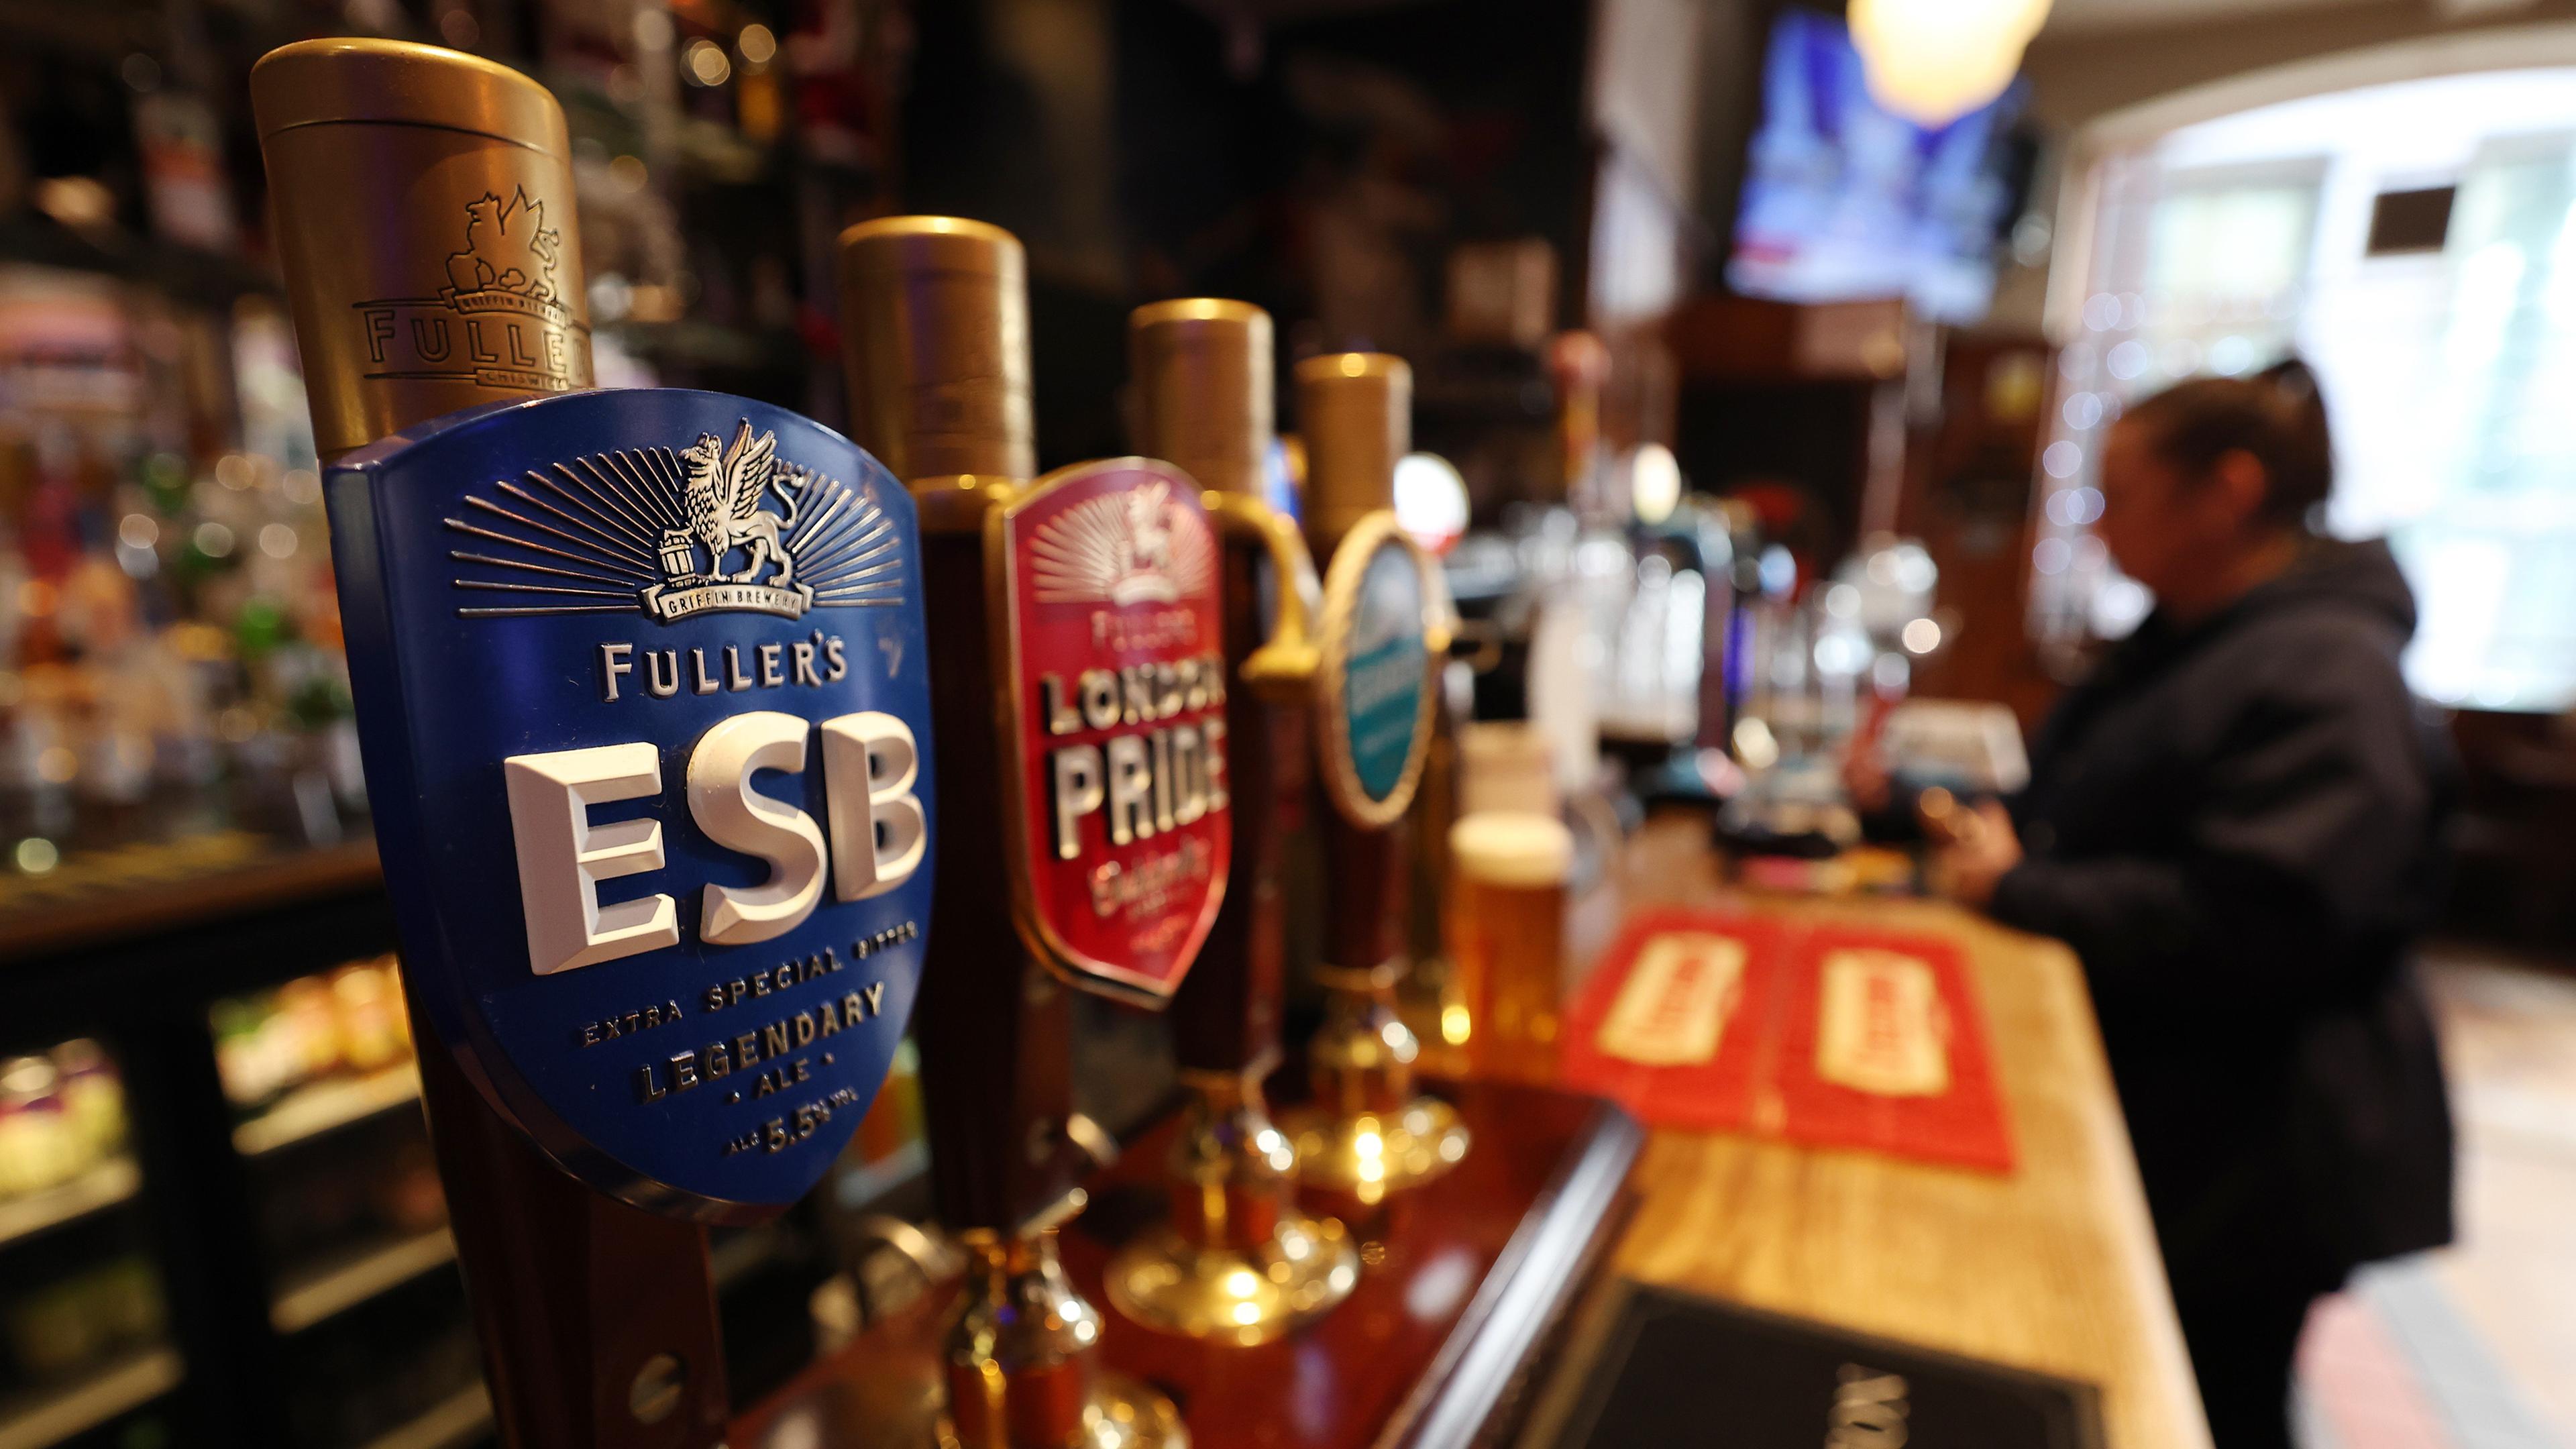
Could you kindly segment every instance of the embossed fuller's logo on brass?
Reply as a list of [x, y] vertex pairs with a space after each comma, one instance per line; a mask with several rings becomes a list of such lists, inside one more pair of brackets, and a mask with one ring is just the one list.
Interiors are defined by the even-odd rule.
[[367, 344], [370, 378], [454, 380], [519, 391], [562, 391], [589, 385], [588, 344], [575, 345], [574, 332], [588, 333], [563, 298], [556, 277], [562, 246], [561, 232], [544, 226], [545, 205], [518, 187], [509, 199], [488, 193], [466, 204], [460, 247], [446, 258], [444, 284], [431, 295], [360, 302], [356, 308]]
[[814, 608], [893, 607], [904, 601], [904, 575], [892, 524], [871, 489], [849, 485], [778, 458], [774, 434], [755, 434], [744, 420], [728, 443], [703, 431], [687, 446], [626, 449], [558, 462], [491, 485], [492, 497], [467, 493], [464, 515], [445, 519], [447, 527], [476, 541], [448, 555], [469, 570], [453, 580], [456, 588], [494, 601], [457, 607], [463, 618], [641, 611], [664, 624], [727, 609], [798, 619]]
[[1207, 934], [1225, 887], [1231, 850], [1225, 765], [1227, 674], [1220, 631], [1218, 550], [1196, 483], [1167, 464], [1127, 458], [1063, 469], [993, 516], [988, 541], [1009, 648], [995, 653], [1013, 724], [1004, 742], [1014, 891], [1022, 933], [1043, 959], [1077, 985], [1111, 996], [1157, 1002], [1177, 988]]

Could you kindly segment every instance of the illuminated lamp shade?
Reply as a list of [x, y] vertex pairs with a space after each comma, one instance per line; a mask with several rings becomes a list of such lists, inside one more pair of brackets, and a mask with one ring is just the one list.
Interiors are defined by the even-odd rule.
[[1463, 478], [1455, 466], [1434, 453], [1416, 452], [1401, 457], [1394, 468], [1394, 510], [1399, 526], [1418, 543], [1434, 554], [1442, 554], [1457, 543], [1469, 522], [1470, 502]]
[[2047, 16], [2050, 0], [1850, 0], [1849, 26], [1872, 96], [1889, 111], [1925, 126], [1941, 126], [1998, 98], [2014, 78], [2025, 47]]

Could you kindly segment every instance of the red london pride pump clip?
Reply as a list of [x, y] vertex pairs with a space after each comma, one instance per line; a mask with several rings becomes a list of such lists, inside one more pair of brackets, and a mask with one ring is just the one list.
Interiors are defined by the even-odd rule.
[[1227, 672], [1222, 649], [1218, 544], [1195, 481], [1166, 463], [1130, 458], [1078, 465], [1049, 475], [989, 518], [987, 540], [998, 618], [1007, 621], [1008, 646], [996, 653], [1016, 923], [1031, 949], [1075, 986], [1133, 1003], [1158, 1007], [1178, 988], [1214, 922], [1230, 864], [1225, 724]]

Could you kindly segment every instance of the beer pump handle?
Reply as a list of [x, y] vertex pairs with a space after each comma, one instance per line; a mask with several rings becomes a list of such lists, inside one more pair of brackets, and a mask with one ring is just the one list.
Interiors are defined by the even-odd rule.
[[[1373, 797], [1358, 784], [1351, 732], [1334, 721], [1347, 710], [1348, 662], [1336, 659], [1323, 666], [1341, 678], [1327, 677], [1320, 686], [1316, 757], [1325, 799], [1320, 815], [1325, 854], [1323, 962], [1327, 986], [1358, 991], [1382, 990], [1393, 982], [1402, 963], [1411, 904], [1411, 810], [1429, 752], [1418, 744], [1390, 793]], [[1326, 632], [1346, 641], [1354, 625], [1346, 617], [1354, 589], [1343, 579], [1391, 536], [1419, 562], [1419, 552], [1393, 528], [1391, 512], [1363, 515], [1335, 546], [1337, 587], [1328, 595]], [[1436, 670], [1441, 649], [1433, 643], [1437, 614], [1426, 582], [1424, 637], [1429, 669]], [[1437, 571], [1423, 569], [1426, 581]]]
[[1284, 902], [1280, 877], [1283, 838], [1309, 790], [1307, 709], [1320, 656], [1314, 633], [1321, 588], [1298, 525], [1266, 502], [1267, 467], [1274, 446], [1273, 329], [1268, 313], [1245, 302], [1191, 297], [1139, 307], [1129, 321], [1135, 447], [1185, 469], [1199, 484], [1222, 537], [1223, 650], [1239, 688], [1226, 704], [1233, 862], [1230, 884], [1203, 950], [1203, 959], [1170, 1003], [1176, 1058], [1184, 1072], [1229, 1076], [1265, 1072], [1277, 1061], [1280, 1006], [1284, 988]]
[[1223, 707], [1229, 876], [1195, 967], [1169, 1004], [1182, 1100], [1163, 1166], [1172, 1211], [1166, 1222], [1128, 1239], [1105, 1270], [1110, 1299], [1132, 1319], [1165, 1332], [1248, 1347], [1286, 1333], [1341, 1303], [1359, 1282], [1358, 1248], [1338, 1221], [1307, 1217], [1294, 1202], [1294, 1153], [1269, 1114], [1263, 1083], [1279, 1063], [1287, 927], [1282, 872], [1287, 837], [1311, 791], [1311, 693], [1323, 656], [1315, 633], [1322, 593], [1300, 531], [1266, 502], [1274, 453], [1273, 329], [1267, 312], [1237, 300], [1194, 298], [1139, 307], [1130, 320], [1136, 448], [1183, 469], [1203, 490], [1203, 502], [1218, 535], [1217, 639], [1229, 685]]
[[1421, 1043], [1397, 1012], [1412, 875], [1408, 824], [1426, 772], [1438, 713], [1436, 687], [1455, 624], [1436, 566], [1393, 514], [1394, 470], [1410, 443], [1410, 368], [1400, 359], [1378, 354], [1348, 353], [1306, 358], [1297, 368], [1299, 406], [1308, 458], [1307, 532], [1319, 555], [1327, 559], [1319, 627], [1322, 655], [1313, 721], [1323, 796], [1325, 941], [1315, 978], [1326, 990], [1325, 1018], [1306, 1047], [1313, 1100], [1282, 1121], [1296, 1141], [1302, 1181], [1314, 1192], [1347, 1195], [1359, 1210], [1374, 1211], [1387, 1195], [1438, 1177], [1464, 1158], [1470, 1135], [1452, 1105], [1415, 1090], [1413, 1071]]
[[[1105, 1442], [1180, 1449], [1188, 1438], [1170, 1401], [1096, 1364], [1104, 1318], [1062, 1271], [1056, 1231], [1082, 1209], [1081, 1176], [1113, 1150], [1102, 1130], [1073, 1110], [1071, 987], [1090, 960], [1057, 948], [1038, 873], [1060, 887], [1093, 882], [1062, 844], [1087, 812], [1124, 808], [1121, 829], [1147, 836], [1182, 831], [1207, 815], [1203, 783], [1185, 820], [1171, 761], [1201, 759], [1211, 691], [1185, 688], [1179, 665], [1128, 677], [1170, 680], [1158, 720], [1195, 708], [1200, 718], [1159, 735], [1145, 764], [1134, 732], [1107, 746], [1056, 744], [1042, 755], [1063, 773], [1048, 781], [1030, 766], [1030, 734], [1043, 727], [1042, 744], [1077, 734], [1099, 711], [1095, 693], [1064, 703], [1065, 677], [1029, 663], [1074, 657], [1065, 634], [1030, 622], [1032, 608], [1115, 604], [1176, 545], [1163, 510], [1177, 497], [1203, 562], [1208, 523], [1168, 469], [1148, 489], [1121, 463], [1079, 466], [1034, 480], [1025, 254], [1001, 228], [958, 218], [898, 216], [858, 223], [840, 237], [840, 288], [855, 434], [911, 489], [921, 514], [925, 607], [938, 660], [930, 681], [933, 733], [954, 784], [942, 795], [931, 908], [938, 922], [914, 1015], [936, 1212], [967, 1249], [972, 1264], [942, 1339], [946, 1398], [939, 1440], [989, 1448]], [[1201, 569], [1196, 611], [1176, 607], [1200, 638], [1217, 627]], [[1092, 894], [1088, 941], [1110, 947], [1104, 897]], [[1188, 597], [1168, 573], [1152, 572], [1148, 589], [1175, 607]], [[1088, 769], [1090, 804], [1049, 786]], [[1141, 773], [1159, 795], [1139, 811], [1134, 783]], [[1200, 877], [1222, 879], [1221, 855]]]
[[925, 604], [939, 660], [930, 677], [937, 748], [946, 761], [935, 851], [933, 919], [939, 924], [914, 1014], [935, 1212], [948, 1227], [1011, 1233], [1057, 1209], [1091, 1161], [1066, 1128], [1072, 1118], [1071, 995], [1033, 960], [1013, 926], [996, 764], [1004, 747], [991, 678], [998, 617], [985, 574], [987, 515], [1026, 486], [1034, 467], [1024, 249], [1007, 230], [959, 217], [895, 216], [857, 223], [840, 237], [840, 293], [854, 437], [908, 486], [920, 506]]
[[[593, 375], [567, 130], [559, 105], [542, 86], [505, 66], [437, 47], [376, 39], [302, 41], [270, 53], [253, 70], [250, 87], [320, 450], [326, 459], [461, 407], [587, 387]], [[634, 1208], [588, 1188], [547, 1162], [484, 1099], [418, 1005], [418, 981], [408, 981], [427, 1115], [502, 1438], [520, 1449], [561, 1449], [611, 1442], [647, 1449], [709, 1449], [725, 1433], [728, 1398], [705, 1228]], [[483, 283], [513, 241], [522, 285], [501, 308], [471, 318], [452, 304]], [[429, 366], [418, 353], [473, 346], [513, 360], [510, 368]]]
[[[1382, 354], [1346, 353], [1307, 358], [1296, 369], [1297, 394], [1308, 459], [1306, 535], [1316, 557], [1334, 562], [1347, 549], [1375, 550], [1386, 539], [1403, 540], [1392, 524], [1393, 468], [1410, 443], [1411, 371], [1403, 360]], [[1408, 777], [1384, 798], [1362, 802], [1342, 796], [1344, 807], [1322, 810], [1327, 855], [1325, 965], [1335, 972], [1373, 976], [1390, 974], [1401, 953], [1401, 925], [1410, 899], [1403, 815], [1415, 782]], [[1432, 593], [1437, 570], [1424, 569], [1426, 635], [1435, 656], [1445, 644], [1446, 596]], [[1358, 593], [1355, 586], [1324, 604], [1324, 632], [1347, 638], [1351, 620], [1336, 617]], [[1349, 768], [1333, 748], [1330, 728], [1318, 756], [1327, 775]], [[1338, 706], [1337, 681], [1327, 679], [1320, 700], [1327, 713]], [[1361, 805], [1372, 819], [1354, 820], [1351, 807]], [[1353, 573], [1354, 560], [1340, 563], [1336, 575]]]

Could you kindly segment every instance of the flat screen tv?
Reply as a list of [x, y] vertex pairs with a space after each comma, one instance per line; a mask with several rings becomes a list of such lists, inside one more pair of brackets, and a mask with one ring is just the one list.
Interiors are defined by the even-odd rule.
[[1762, 109], [1740, 198], [1727, 274], [1728, 286], [1744, 295], [1804, 303], [1904, 297], [1922, 314], [1948, 322], [1973, 322], [1987, 311], [1994, 287], [1994, 250], [2023, 176], [2022, 147], [2013, 130], [2025, 88], [2019, 80], [1997, 100], [1944, 125], [1930, 128], [1888, 112], [1873, 99], [1846, 25], [1838, 18], [1791, 8], [1775, 21], [1764, 61]]

